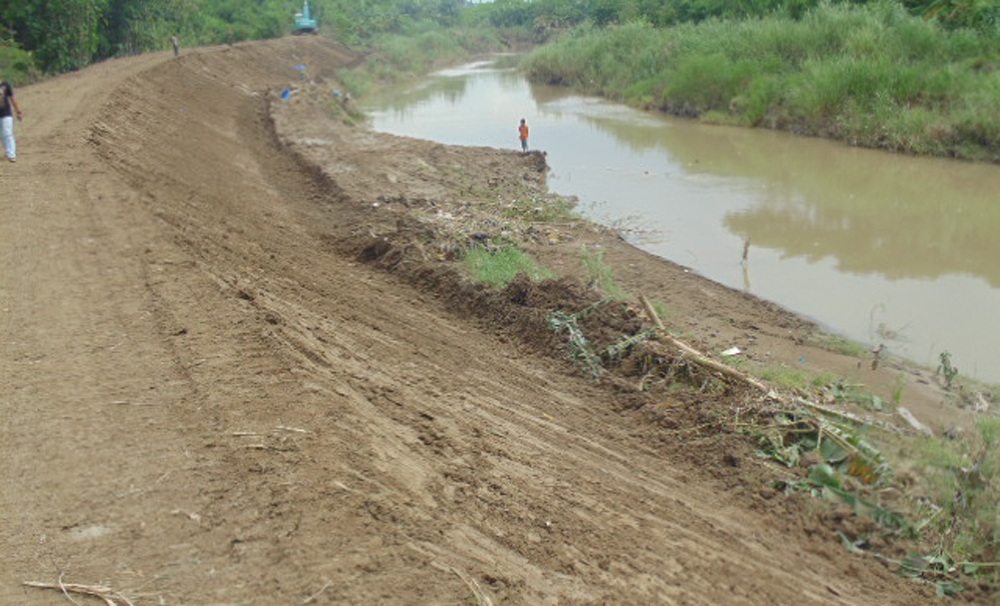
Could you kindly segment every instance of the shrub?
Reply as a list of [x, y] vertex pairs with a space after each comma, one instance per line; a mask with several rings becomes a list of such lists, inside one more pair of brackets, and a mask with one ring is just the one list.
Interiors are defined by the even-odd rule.
[[31, 54], [23, 50], [15, 42], [0, 41], [0, 79], [19, 85], [27, 84], [37, 79], [40, 75], [39, 71]]

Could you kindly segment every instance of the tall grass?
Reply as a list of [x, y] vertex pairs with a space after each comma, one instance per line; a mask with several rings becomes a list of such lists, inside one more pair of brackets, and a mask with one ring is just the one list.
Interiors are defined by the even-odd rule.
[[588, 284], [603, 292], [609, 298], [620, 301], [632, 298], [631, 294], [624, 290], [615, 280], [613, 268], [606, 262], [604, 250], [598, 249], [593, 249], [583, 246], [580, 250], [580, 256]]
[[[1000, 500], [1000, 418], [992, 417], [980, 420], [974, 428], [957, 437], [926, 438], [908, 445], [900, 458], [911, 462], [917, 497], [913, 507], [923, 512], [923, 530], [942, 552], [948, 554], [957, 562], [971, 562], [975, 572], [986, 574], [996, 583], [1000, 570], [1000, 514], [997, 505]], [[975, 564], [992, 564], [980, 568]]]
[[737, 21], [710, 21], [661, 29], [640, 22], [601, 29], [585, 27], [527, 56], [523, 65], [533, 80], [568, 85], [644, 107], [733, 124], [764, 127], [840, 139], [852, 144], [904, 152], [1000, 161], [1000, 30], [945, 30], [936, 23], [911, 16], [897, 3], [884, 1], [861, 6], [849, 4], [822, 4], [797, 19], [782, 15]]

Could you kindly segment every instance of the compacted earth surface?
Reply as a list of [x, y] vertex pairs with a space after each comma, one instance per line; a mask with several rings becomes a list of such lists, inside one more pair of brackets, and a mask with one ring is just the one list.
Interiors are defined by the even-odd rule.
[[[949, 405], [929, 374], [892, 362], [831, 353], [817, 327], [771, 304], [727, 289], [631, 247], [614, 232], [567, 217], [534, 221], [562, 202], [545, 191], [545, 156], [508, 150], [451, 147], [374, 133], [352, 123], [353, 110], [333, 95], [335, 71], [360, 60], [348, 50], [320, 38], [286, 39], [118, 59], [17, 91], [26, 117], [18, 127], [19, 161], [1, 165], [0, 396], [0, 604], [432, 604], [920, 605], [938, 601], [933, 586], [902, 578], [889, 564], [846, 550], [835, 532], [843, 514], [800, 494], [789, 496], [770, 487], [785, 470], [759, 457], [732, 420], [768, 400], [752, 383], [723, 377], [680, 355], [671, 362], [669, 339], [594, 379], [549, 321], [554, 311], [575, 315], [596, 345], [654, 326], [638, 295], [657, 303], [669, 333], [712, 358], [735, 346], [749, 364], [830, 372], [878, 391], [891, 389], [936, 431], [967, 414]], [[519, 279], [502, 291], [475, 284], [458, 267], [458, 252], [474, 242], [488, 249], [513, 241], [562, 278], [540, 282]], [[589, 308], [606, 298], [580, 261], [601, 258], [630, 298]]]

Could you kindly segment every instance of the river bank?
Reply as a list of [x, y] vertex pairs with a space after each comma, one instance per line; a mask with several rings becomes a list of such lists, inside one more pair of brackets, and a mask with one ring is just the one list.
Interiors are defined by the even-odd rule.
[[[609, 295], [594, 271], [594, 257], [626, 299], [594, 315], [584, 331], [597, 352], [635, 334], [651, 322], [637, 301], [639, 294], [661, 304], [670, 332], [702, 352], [789, 390], [841, 407], [845, 412], [913, 431], [897, 410], [927, 425], [936, 434], [973, 429], [995, 394], [944, 384], [944, 378], [909, 363], [850, 348], [809, 321], [765, 301], [705, 279], [686, 268], [640, 251], [614, 230], [566, 215], [544, 216], [564, 202], [547, 191], [545, 154], [450, 146], [374, 132], [336, 119], [345, 109], [330, 99], [329, 82], [301, 88], [289, 102], [273, 101], [272, 109], [279, 138], [317, 172], [357, 204], [331, 240], [341, 252], [386, 269], [444, 300], [452, 309], [474, 314], [485, 327], [533, 350], [562, 361], [566, 373], [587, 374], [567, 342], [550, 327], [552, 310], [578, 314]], [[655, 424], [687, 431], [707, 421], [706, 413], [739, 410], [740, 395], [696, 388], [670, 389], [653, 368], [631, 358], [609, 370], [602, 380], [620, 394], [614, 407], [639, 410]], [[512, 242], [564, 279], [535, 286], [523, 280], [499, 292], [474, 284], [461, 267], [463, 252], [471, 246], [502, 246]], [[740, 355], [726, 358], [722, 352], [736, 348]], [[702, 457], [713, 449], [695, 451]], [[860, 398], [842, 397], [850, 391]]]
[[944, 351], [965, 377], [991, 382], [1000, 381], [1000, 359], [993, 344], [1000, 341], [1000, 329], [982, 321], [981, 310], [1000, 306], [1000, 273], [987, 261], [1000, 255], [1000, 247], [988, 235], [1000, 229], [993, 192], [1000, 184], [1000, 167], [855, 148], [834, 141], [742, 127], [716, 125], [641, 110], [565, 88], [529, 83], [521, 74], [504, 67], [510, 56], [499, 56], [498, 65], [487, 59], [444, 69], [413, 82], [358, 100], [375, 130], [453, 145], [510, 148], [517, 143], [508, 124], [525, 116], [532, 128], [531, 147], [545, 151], [551, 191], [578, 198], [577, 212], [593, 221], [620, 229], [642, 250], [681, 264], [714, 281], [777, 303], [870, 350], [885, 348], [888, 353], [936, 368]]
[[[329, 93], [313, 108], [304, 89], [282, 105], [281, 91], [303, 83], [297, 65], [316, 65], [317, 81], [358, 60], [352, 52], [321, 39], [288, 39], [120, 59], [17, 91], [26, 106], [47, 108], [19, 139], [19, 162], [6, 168], [0, 253], [8, 270], [3, 289], [2, 452], [0, 603], [49, 604], [75, 592], [138, 604], [389, 603], [635, 604], [680, 602], [729, 606], [881, 604], [903, 606], [932, 601], [935, 587], [900, 578], [894, 566], [849, 552], [833, 530], [855, 522], [802, 492], [774, 490], [774, 474], [801, 475], [756, 456], [746, 434], [747, 392], [705, 374], [696, 363], [669, 366], [700, 382], [651, 402], [625, 373], [595, 386], [541, 340], [566, 343], [538, 325], [561, 300], [565, 311], [596, 297], [584, 283], [526, 283], [498, 292], [456, 278], [435, 222], [452, 225], [500, 192], [541, 192], [545, 169], [537, 156], [487, 149], [454, 148], [377, 135], [329, 121]], [[575, 222], [548, 234], [533, 220], [523, 233], [542, 249], [560, 250], [560, 241], [615, 236]], [[710, 306], [730, 295], [677, 269], [675, 289]], [[624, 304], [607, 304], [592, 317], [612, 320], [620, 335], [635, 330], [642, 316]], [[799, 321], [774, 309], [774, 320], [741, 329], [795, 330]], [[657, 369], [676, 358], [661, 350]], [[682, 336], [706, 346], [695, 332]]]
[[[627, 293], [661, 298], [681, 324], [676, 329], [700, 339], [717, 336], [706, 348], [717, 353], [737, 346], [745, 354], [734, 363], [748, 364], [767, 375], [786, 378], [804, 385], [823, 375], [828, 383], [838, 380], [867, 387], [885, 401], [915, 406], [938, 427], [952, 417], [940, 403], [954, 396], [942, 391], [932, 369], [917, 370], [919, 366], [896, 359], [897, 368], [891, 373], [883, 365], [878, 373], [864, 373], [875, 354], [863, 346], [826, 333], [818, 325], [783, 309], [783, 313], [808, 328], [783, 334], [783, 329], [769, 329], [770, 334], [782, 334], [785, 338], [775, 342], [766, 340], [758, 346], [747, 342], [761, 337], [732, 327], [743, 321], [743, 314], [763, 314], [759, 309], [781, 309], [733, 287], [727, 287], [675, 263], [664, 261], [629, 244], [615, 228], [601, 227], [575, 216], [571, 223], [558, 223], [553, 227], [538, 219], [536, 229], [573, 230], [574, 235], [555, 235], [552, 241], [540, 246], [539, 239], [519, 238], [518, 245], [528, 248], [544, 266], [553, 266], [559, 276], [568, 274], [585, 282], [593, 281], [584, 259], [588, 247], [601, 253]], [[548, 191], [548, 166], [540, 168], [530, 183], [511, 183], [508, 179], [487, 181], [475, 175], [491, 174], [481, 161], [462, 178], [454, 176], [458, 160], [453, 158], [447, 180], [439, 175], [440, 170], [427, 166], [404, 177], [393, 176], [396, 169], [389, 165], [360, 167], [359, 172], [374, 171], [363, 183], [397, 192], [389, 197], [401, 199], [420, 198], [424, 201], [423, 220], [430, 220], [451, 249], [449, 261], [456, 262], [463, 248], [469, 246], [471, 233], [496, 235], [505, 229], [484, 227], [483, 220], [497, 227], [510, 220], [511, 213], [523, 214], [522, 221], [533, 222], [525, 207], [546, 206], [546, 198], [559, 198]], [[422, 117], [413, 119], [415, 131], [426, 132], [428, 138], [477, 139], [468, 133], [480, 129], [500, 147], [508, 140], [496, 139], [497, 123], [504, 117], [478, 111], [471, 121], [461, 119], [462, 105], [456, 99], [468, 90], [473, 90], [471, 105], [482, 104], [485, 95], [500, 94], [498, 87], [504, 86], [509, 96], [519, 87], [509, 77], [479, 91], [474, 84], [442, 78], [439, 93], [435, 84], [419, 86], [412, 93], [419, 106], [426, 106], [438, 93], [445, 99], [441, 104], [447, 117], [437, 118], [434, 110], [417, 110]], [[363, 140], [377, 149], [363, 158], [378, 157], [388, 144], [373, 141], [392, 141], [393, 151], [409, 146], [417, 148], [408, 152], [420, 159], [432, 155], [423, 148], [443, 150], [455, 148], [420, 140], [365, 131]], [[334, 174], [360, 161], [340, 158], [343, 151], [324, 144], [323, 137], [310, 139], [306, 133], [297, 135], [311, 144], [305, 155], [319, 166], [336, 166]], [[562, 125], [558, 134], [552, 125], [540, 127], [537, 145], [551, 149], [577, 140]], [[387, 114], [408, 115], [414, 112], [407, 105], [408, 90], [394, 90]], [[317, 105], [314, 122], [330, 121], [323, 88], [311, 90], [309, 102]], [[714, 163], [707, 149], [689, 150], [671, 149], [686, 161]], [[739, 301], [722, 310], [695, 294], [709, 287], [697, 284], [712, 285], [713, 297]], [[583, 179], [603, 178], [619, 185], [605, 166], [616, 161], [602, 153], [601, 169]], [[473, 206], [480, 215], [477, 220], [441, 220], [442, 213], [448, 216], [467, 214]], [[685, 281], [677, 291], [674, 282], [650, 285], [650, 278], [658, 282], [664, 276]], [[604, 231], [604, 241], [581, 237], [578, 232]], [[582, 149], [600, 149], [610, 143], [587, 139]], [[729, 144], [743, 151], [755, 149], [753, 142], [740, 140]], [[759, 310], [732, 312], [747, 301], [756, 301]], [[472, 162], [484, 149], [461, 147]], [[323, 135], [336, 142], [350, 136], [349, 129], [342, 133]], [[484, 64], [476, 63], [455, 73], [478, 72]], [[437, 199], [426, 200], [428, 187], [437, 192]], [[532, 97], [552, 94], [543, 90], [531, 89]], [[488, 156], [505, 157], [506, 152], [492, 150]], [[462, 213], [454, 210], [455, 200], [462, 200]], [[689, 129], [671, 126], [669, 132], [685, 132]], [[652, 146], [647, 133], [640, 146]], [[426, 162], [416, 158], [410, 162], [419, 167]], [[693, 132], [683, 135], [687, 140], [699, 137]], [[726, 157], [719, 161], [731, 164], [737, 159]], [[630, 167], [640, 173], [644, 167], [640, 164]], [[426, 185], [429, 180], [441, 181], [433, 186]], [[606, 128], [610, 121], [597, 118]], [[642, 125], [645, 134], [650, 131], [649, 125]], [[467, 201], [472, 192], [479, 198]], [[704, 253], [691, 243], [690, 249]], [[284, 112], [286, 104], [275, 107]], [[717, 317], [733, 314], [728, 320]], [[802, 154], [805, 150], [786, 152]], [[564, 148], [559, 161], [567, 154]], [[868, 317], [867, 307], [861, 314]], [[462, 92], [450, 92], [455, 87]]]

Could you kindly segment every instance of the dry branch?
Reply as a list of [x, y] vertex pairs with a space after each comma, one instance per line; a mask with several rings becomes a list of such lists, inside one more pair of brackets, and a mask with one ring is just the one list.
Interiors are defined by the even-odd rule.
[[23, 586], [45, 589], [50, 589], [62, 592], [71, 602], [76, 603], [69, 595], [71, 593], [86, 595], [99, 598], [103, 600], [107, 606], [118, 606], [117, 600], [128, 606], [134, 606], [134, 603], [128, 598], [110, 588], [102, 586], [91, 586], [76, 584], [63, 583], [61, 580], [57, 583], [46, 583], [30, 581], [23, 582]]
[[658, 335], [679, 350], [684, 356], [700, 366], [704, 367], [752, 387], [765, 395], [771, 394], [771, 390], [758, 380], [721, 363], [711, 359], [689, 345], [669, 334], [655, 310], [645, 296], [639, 295], [640, 300], [648, 316], [655, 324]]
[[485, 594], [481, 587], [475, 579], [471, 577], [467, 577], [454, 567], [442, 564], [433, 560], [430, 565], [440, 570], [453, 573], [468, 587], [473, 594], [477, 604], [484, 606], [493, 606], [493, 602], [489, 596]]
[[332, 585], [332, 581], [327, 581], [319, 590], [307, 598], [302, 602], [303, 605], [312, 603], [314, 601], [328, 588]]
[[758, 380], [746, 374], [708, 358], [689, 345], [667, 333], [666, 329], [648, 300], [645, 296], [640, 294], [639, 298], [648, 316], [654, 323], [657, 329], [657, 333], [677, 349], [688, 359], [699, 365], [718, 372], [752, 387], [770, 399], [785, 405], [798, 405], [829, 416], [835, 417], [853, 424], [866, 425], [871, 425], [892, 433], [902, 433], [899, 428], [889, 423], [861, 419], [849, 413], [835, 410], [800, 397], [791, 398], [771, 389]]
[[899, 407], [897, 411], [900, 416], [918, 432], [928, 436], [933, 437], [934, 433], [933, 430], [918, 420], [911, 411], [904, 407]]
[[899, 434], [903, 433], [899, 428], [892, 424], [871, 419], [864, 419], [848, 412], [835, 410], [826, 406], [812, 402], [803, 398], [799, 397], [794, 399], [794, 403], [818, 412], [827, 416], [838, 418], [851, 424], [858, 425], [868, 425], [877, 427], [891, 433]]

